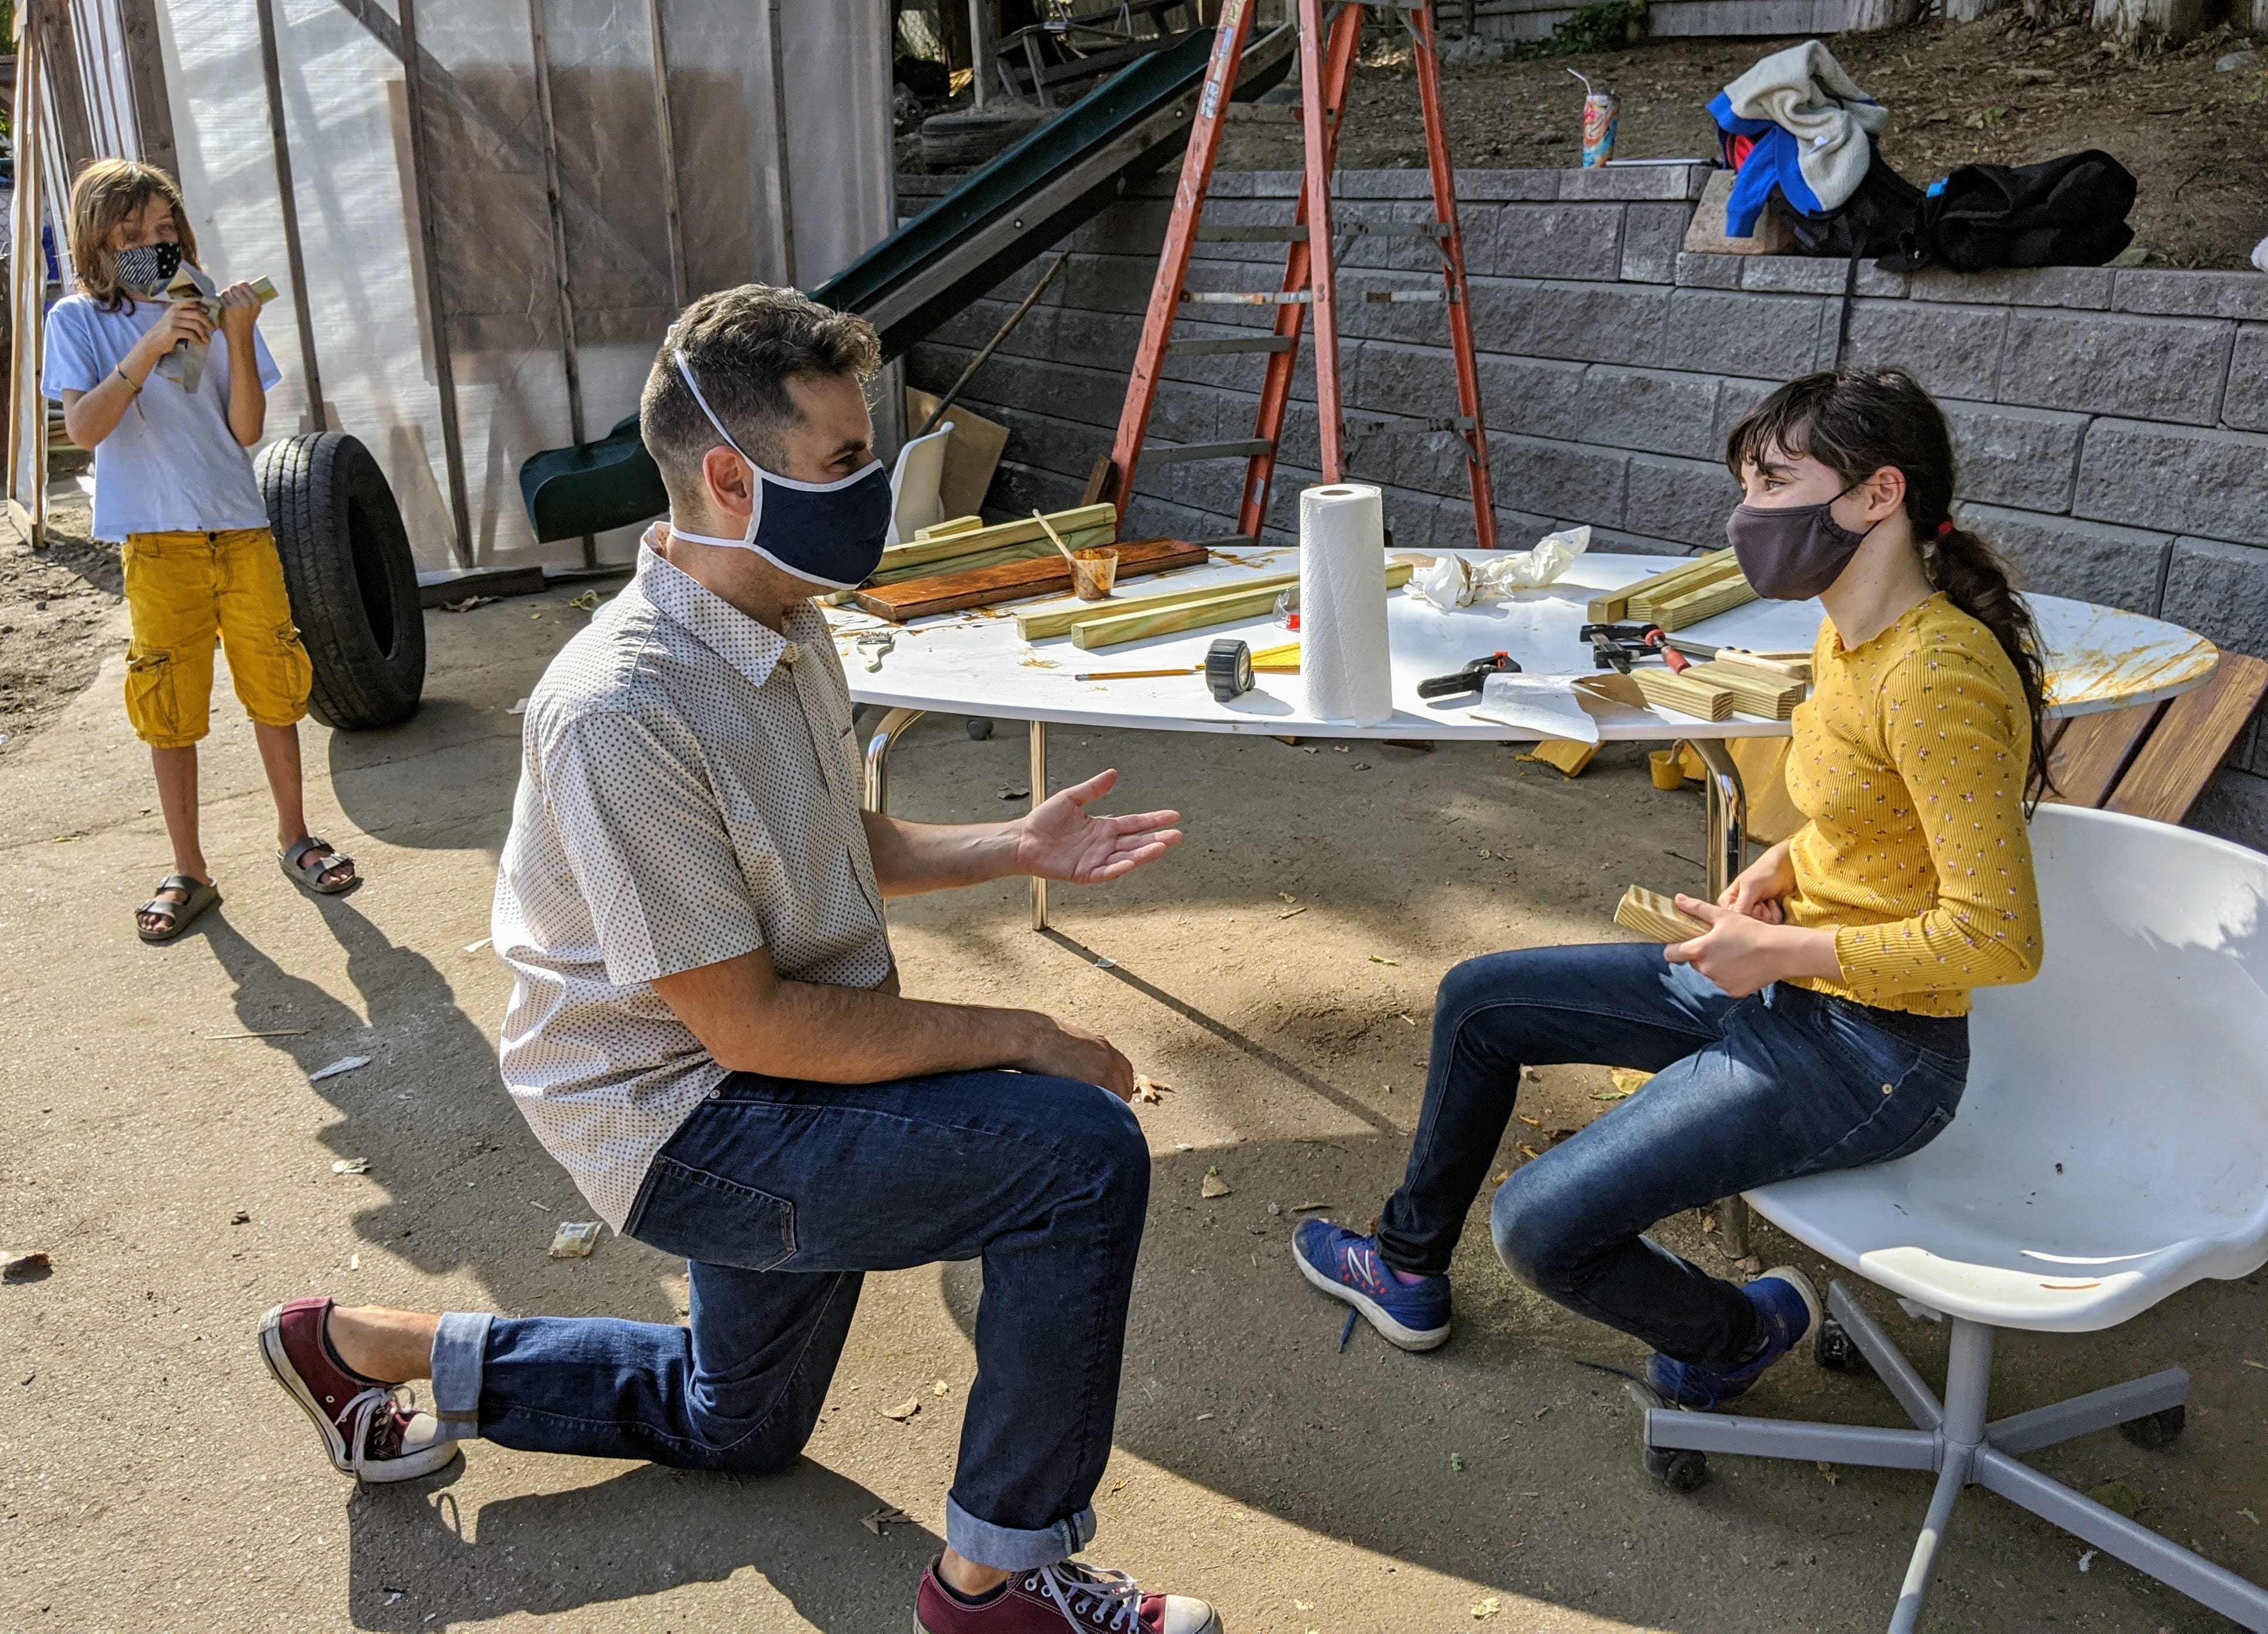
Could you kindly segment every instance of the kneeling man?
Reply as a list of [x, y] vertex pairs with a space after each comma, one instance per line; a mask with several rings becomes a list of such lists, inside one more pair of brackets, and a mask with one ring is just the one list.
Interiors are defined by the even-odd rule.
[[[672, 512], [640, 548], [635, 580], [557, 655], [528, 702], [519, 788], [493, 908], [494, 946], [519, 975], [502, 1037], [503, 1076], [537, 1136], [615, 1230], [689, 1262], [689, 1325], [342, 1308], [313, 1298], [270, 1312], [261, 1341], [270, 1370], [317, 1424], [335, 1465], [369, 1482], [414, 1478], [453, 1457], [455, 1439], [755, 1475], [792, 1464], [821, 1411], [865, 1272], [981, 1256], [983, 1304], [944, 1554], [918, 1587], [918, 1620], [929, 1634], [1096, 1627], [1160, 1634], [1217, 1630], [1211, 1609], [1070, 1559], [1092, 1536], [1091, 1498], [1109, 1454], [1130, 1288], [1145, 1219], [1150, 1158], [1130, 1109], [1130, 1065], [1107, 1041], [1033, 1012], [900, 997], [882, 900], [1023, 874], [1086, 883], [1116, 879], [1180, 842], [1174, 812], [1101, 818], [1085, 809], [1116, 781], [1108, 771], [1006, 824], [933, 828], [863, 812], [850, 696], [815, 592], [859, 584], [878, 564], [892, 504], [863, 394], [880, 360], [873, 328], [786, 290], [751, 285], [702, 298], [673, 327], [642, 395], [642, 432], [666, 481]], [[434, 1414], [404, 1412], [391, 1387], [431, 1376]]]

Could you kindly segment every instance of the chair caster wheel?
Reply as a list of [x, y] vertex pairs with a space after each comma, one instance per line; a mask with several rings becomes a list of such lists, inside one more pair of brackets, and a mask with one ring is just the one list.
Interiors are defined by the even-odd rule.
[[2146, 1450], [2162, 1450], [2170, 1446], [2185, 1427], [2185, 1405], [2177, 1405], [2139, 1418], [2122, 1422], [2118, 1427], [2121, 1434], [2131, 1443]]
[[990, 718], [967, 718], [965, 725], [968, 734], [971, 740], [980, 741], [990, 740], [994, 732], [994, 723]]
[[1823, 1315], [1814, 1338], [1814, 1359], [1820, 1367], [1834, 1372], [1870, 1373], [1872, 1368], [1865, 1355], [1843, 1325], [1832, 1315]]
[[1690, 1493], [1698, 1490], [1709, 1479], [1705, 1454], [1691, 1449], [1664, 1449], [1647, 1447], [1645, 1456], [1647, 1472], [1675, 1492]]

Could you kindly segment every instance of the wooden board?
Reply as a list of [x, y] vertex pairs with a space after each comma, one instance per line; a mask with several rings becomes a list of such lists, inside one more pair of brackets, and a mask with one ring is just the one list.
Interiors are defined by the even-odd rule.
[[[881, 568], [889, 570], [924, 564], [983, 549], [1033, 541], [1046, 542], [1046, 533], [1036, 519], [1027, 518], [976, 530], [893, 546], [885, 550]], [[1105, 504], [1050, 513], [1047, 519], [1068, 542], [1071, 533], [1116, 526], [1116, 507]]]
[[[1282, 588], [1266, 585], [1228, 589], [1214, 596], [1150, 610], [1095, 616], [1075, 622], [1070, 632], [1074, 645], [1083, 650], [1095, 650], [1161, 635], [1176, 634], [1264, 615], [1271, 611]], [[1407, 581], [1412, 570], [1407, 563], [1388, 562], [1385, 570], [1387, 586], [1390, 590]]]
[[1035, 608], [1016, 615], [1020, 635], [1027, 643], [1068, 634], [1076, 623], [1101, 615], [1104, 611], [1132, 613], [1213, 599], [1232, 589], [1284, 588], [1298, 585], [1300, 575], [1296, 570], [1256, 578], [1232, 586], [1218, 584], [1130, 598], [1113, 597], [1108, 604], [1071, 600]]
[[1756, 591], [1736, 573], [1666, 600], [1651, 602], [1641, 616], [1660, 626], [1666, 632], [1675, 632], [1758, 599]]
[[2081, 717], [2071, 720], [2057, 741], [2050, 758], [2050, 773], [2054, 792], [2048, 798], [2074, 806], [2101, 807], [2133, 759], [2166, 705], [2155, 703]]
[[[946, 612], [1068, 591], [1072, 584], [1070, 566], [1050, 545], [1046, 556], [984, 567], [966, 569], [864, 588], [854, 595], [858, 605], [875, 615], [900, 622]], [[1181, 540], [1153, 539], [1118, 542], [1117, 578], [1122, 579], [1204, 564], [1210, 557], [1205, 548]], [[1111, 605], [1107, 601], [1086, 604], [1098, 610]]]
[[1672, 673], [1665, 668], [1643, 666], [1633, 669], [1631, 679], [1636, 683], [1649, 705], [1708, 720], [1719, 721], [1728, 718], [1733, 711], [1735, 698], [1730, 690]]
[[2171, 700], [2104, 807], [2169, 823], [2181, 823], [2223, 763], [2268, 689], [2268, 663], [2256, 657], [2222, 651], [2213, 676], [2204, 686]]
[[1643, 609], [1653, 600], [1666, 600], [1679, 591], [1696, 588], [1723, 577], [1731, 563], [1731, 570], [1738, 570], [1730, 548], [1708, 554], [1592, 600], [1588, 605], [1588, 621], [1594, 622], [1617, 622], [1631, 619], [1651, 619], [1652, 615]]
[[1711, 661], [1719, 666], [1743, 669], [1777, 681], [1808, 683], [1813, 678], [1809, 655], [1792, 658], [1778, 655], [1757, 653], [1737, 648], [1719, 647]]
[[[870, 585], [887, 585], [946, 573], [988, 567], [1040, 557], [1061, 558], [1053, 542], [1042, 538], [988, 548], [979, 548], [916, 565], [891, 567], [886, 564], [868, 580]], [[1101, 527], [1065, 535], [1065, 546], [1073, 550], [1114, 544], [1115, 529]]]
[[1633, 885], [1627, 888], [1615, 911], [1615, 924], [1654, 941], [1668, 944], [1689, 940], [1705, 934], [1709, 926], [1678, 909], [1673, 898]]

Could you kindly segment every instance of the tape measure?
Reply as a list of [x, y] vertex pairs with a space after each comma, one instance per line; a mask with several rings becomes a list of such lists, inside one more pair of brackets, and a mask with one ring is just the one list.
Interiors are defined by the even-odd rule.
[[1251, 650], [1244, 640], [1221, 637], [1212, 642], [1206, 656], [1204, 673], [1209, 688], [1217, 701], [1225, 703], [1253, 689], [1255, 683]]

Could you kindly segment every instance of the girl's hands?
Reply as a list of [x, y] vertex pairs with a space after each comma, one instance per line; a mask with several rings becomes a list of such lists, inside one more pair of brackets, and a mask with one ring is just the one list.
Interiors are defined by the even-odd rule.
[[[1841, 972], [1832, 930], [1796, 928], [1683, 894], [1676, 898], [1677, 908], [1710, 926], [1704, 935], [1664, 949], [1669, 962], [1690, 965], [1732, 997], [1745, 997], [1778, 981], [1799, 975], [1838, 981]], [[1767, 903], [1777, 912], [1777, 901]]]
[[1788, 842], [1783, 841], [1770, 848], [1736, 878], [1719, 898], [1719, 905], [1765, 924], [1780, 925], [1786, 922], [1780, 900], [1793, 892], [1795, 882]]
[[148, 331], [132, 350], [144, 366], [139, 372], [143, 377], [182, 342], [209, 343], [213, 333], [213, 324], [201, 303], [170, 303], [164, 317]]
[[257, 319], [261, 304], [258, 297], [247, 282], [238, 282], [222, 290], [217, 298], [222, 309], [220, 321], [221, 329], [232, 341], [249, 340]]

